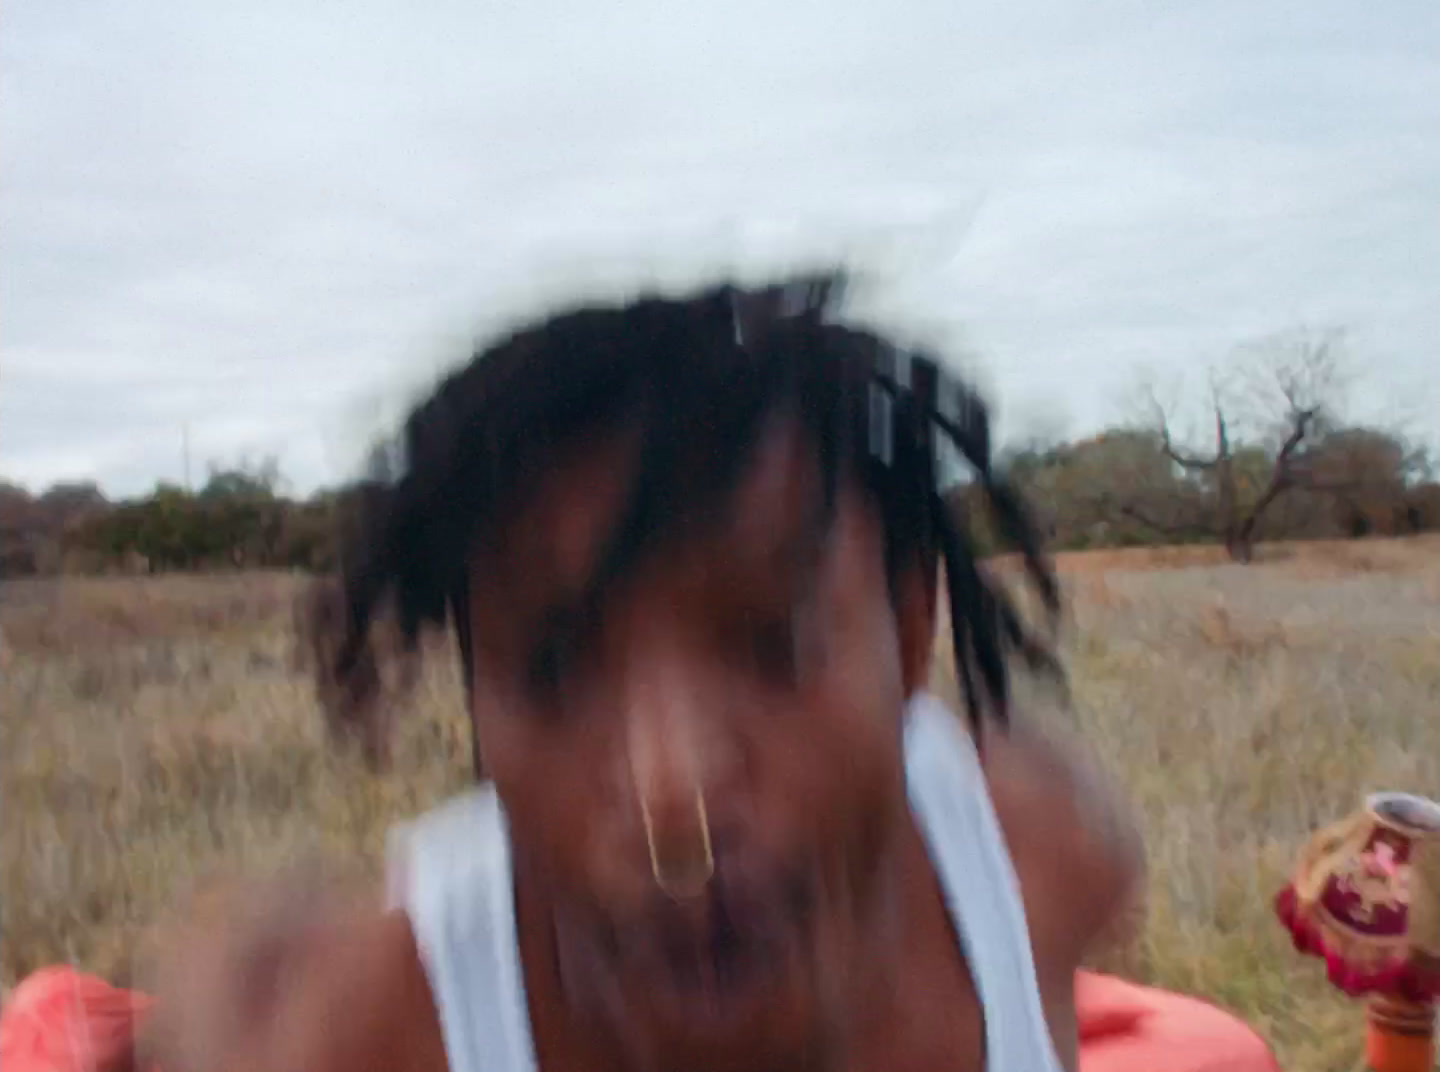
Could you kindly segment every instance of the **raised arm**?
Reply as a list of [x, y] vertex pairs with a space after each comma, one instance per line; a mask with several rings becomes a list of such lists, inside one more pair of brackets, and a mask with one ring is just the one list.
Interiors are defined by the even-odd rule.
[[314, 887], [292, 879], [235, 887], [205, 896], [165, 937], [157, 956], [151, 986], [158, 1001], [140, 1044], [140, 1064], [175, 1072], [341, 1072], [392, 1069], [438, 1072], [446, 1067], [437, 1022], [406, 917], [316, 891]]

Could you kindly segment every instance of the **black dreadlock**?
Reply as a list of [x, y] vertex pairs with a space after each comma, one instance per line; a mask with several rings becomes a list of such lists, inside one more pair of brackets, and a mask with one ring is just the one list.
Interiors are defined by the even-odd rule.
[[646, 297], [621, 306], [583, 308], [553, 317], [484, 349], [413, 411], [404, 427], [402, 472], [362, 486], [362, 515], [341, 552], [344, 615], [326, 674], [348, 687], [327, 689], [333, 719], [359, 724], [378, 697], [369, 629], [384, 603], [392, 599], [404, 643], [414, 649], [423, 626], [454, 623], [468, 688], [473, 670], [465, 572], [470, 550], [518, 505], [559, 449], [599, 432], [628, 427], [641, 435], [637, 475], [591, 581], [586, 607], [597, 613], [604, 592], [659, 540], [713, 513], [746, 468], [762, 421], [777, 414], [796, 419], [816, 451], [822, 476], [821, 525], [828, 524], [841, 480], [853, 480], [868, 490], [882, 517], [891, 588], [904, 568], [919, 564], [932, 579], [941, 561], [947, 582], [956, 668], [970, 721], [979, 735], [984, 706], [1003, 724], [1008, 706], [1007, 652], [1019, 652], [1031, 666], [1060, 672], [1052, 651], [1028, 629], [1002, 590], [983, 577], [964, 527], [946, 506], [938, 484], [934, 429], [950, 441], [972, 469], [1002, 535], [1021, 552], [1028, 574], [1053, 620], [1059, 609], [1058, 587], [1018, 497], [992, 469], [987, 408], [971, 387], [947, 375], [932, 355], [900, 350], [874, 334], [831, 322], [844, 277], [830, 274], [748, 290], [725, 284], [681, 299]]

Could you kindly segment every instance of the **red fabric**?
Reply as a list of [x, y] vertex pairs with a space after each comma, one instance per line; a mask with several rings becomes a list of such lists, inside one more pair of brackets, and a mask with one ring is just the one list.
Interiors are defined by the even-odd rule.
[[1135, 988], [1112, 976], [1082, 971], [1076, 973], [1074, 990], [1078, 1036], [1081, 1045], [1102, 1038], [1134, 1031], [1137, 1025], [1148, 1013], [1147, 1006], [1136, 1000]]
[[97, 978], [61, 965], [40, 970], [26, 978], [5, 1000], [0, 1016], [0, 1068], [5, 1072], [98, 1072], [130, 1068], [133, 1063], [133, 1045], [137, 1026], [152, 1002], [143, 994], [113, 987]]
[[[1096, 973], [1079, 972], [1075, 990], [1080, 1044], [1080, 1072], [1280, 1072], [1271, 1054], [1258, 1035], [1233, 1016], [1203, 1002]], [[147, 995], [113, 987], [94, 977], [63, 966], [44, 969], [27, 978], [5, 1002], [0, 1018], [0, 1068], [5, 1072], [107, 1072], [131, 1067], [135, 1031], [152, 1003]]]
[[[1144, 987], [1111, 976], [1081, 972], [1076, 979], [1077, 1020], [1080, 1028], [1079, 1072], [1281, 1072], [1265, 1041], [1243, 1021], [1211, 1004], [1176, 993]], [[1121, 1030], [1099, 1030], [1119, 1023], [1121, 1012], [1135, 1017]]]

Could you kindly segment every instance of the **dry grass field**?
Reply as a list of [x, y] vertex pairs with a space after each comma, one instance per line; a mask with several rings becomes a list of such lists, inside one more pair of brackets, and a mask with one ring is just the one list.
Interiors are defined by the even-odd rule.
[[[1147, 919], [1139, 939], [1104, 965], [1139, 978], [1210, 998], [1242, 1014], [1273, 1042], [1288, 1070], [1311, 1072], [1359, 1068], [1360, 1012], [1328, 991], [1318, 964], [1293, 955], [1269, 908], [1292, 854], [1311, 829], [1355, 806], [1364, 792], [1382, 787], [1440, 794], [1440, 540], [1265, 548], [1264, 562], [1248, 568], [1225, 565], [1212, 549], [1092, 553], [1061, 558], [1073, 604], [1066, 644], [1076, 703], [1063, 712], [1034, 692], [1028, 702], [1061, 733], [1072, 735], [1127, 788], [1143, 819], [1151, 860]], [[465, 783], [469, 756], [455, 667], [447, 658], [430, 658], [401, 729], [394, 770], [378, 777], [326, 744], [308, 685], [291, 664], [289, 604], [297, 583], [286, 576], [12, 583], [0, 591], [0, 753], [4, 814], [0, 848], [4, 984], [47, 962], [66, 959], [121, 981], [145, 929], [180, 885], [214, 869], [264, 868], [315, 852], [373, 868], [387, 824]]]

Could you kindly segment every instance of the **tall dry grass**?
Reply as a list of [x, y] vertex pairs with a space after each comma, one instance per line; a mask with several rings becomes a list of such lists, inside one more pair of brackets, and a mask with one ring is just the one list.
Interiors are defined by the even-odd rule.
[[[1270, 902], [1304, 836], [1378, 787], [1440, 794], [1440, 544], [1433, 540], [1281, 549], [1250, 569], [1223, 565], [1202, 551], [1084, 555], [1061, 559], [1074, 609], [1066, 644], [1076, 703], [1063, 712], [1038, 690], [1022, 699], [1059, 733], [1072, 737], [1125, 787], [1142, 817], [1151, 863], [1146, 924], [1134, 946], [1110, 954], [1105, 965], [1138, 978], [1210, 998], [1240, 1013], [1272, 1041], [1289, 1070], [1316, 1072], [1359, 1068], [1359, 1010], [1330, 992], [1316, 963], [1297, 958], [1271, 914]], [[289, 577], [249, 577], [10, 584], [0, 594], [0, 755], [5, 817], [0, 840], [0, 973], [6, 986], [41, 964], [66, 959], [123, 982], [137, 942], [178, 887], [215, 869], [268, 868], [313, 853], [374, 869], [387, 825], [465, 784], [470, 754], [453, 660], [429, 659], [400, 734], [393, 770], [379, 777], [326, 744], [308, 685], [291, 662]]]

